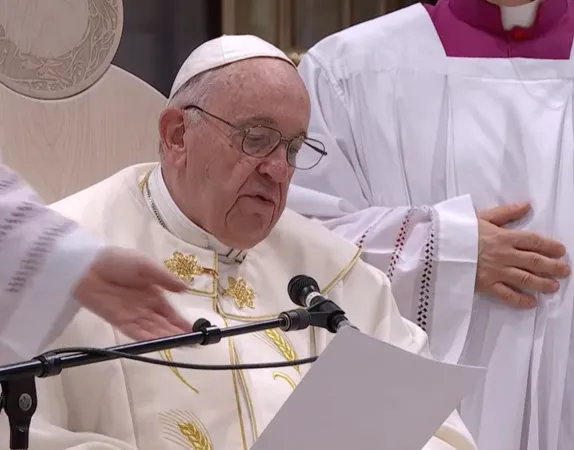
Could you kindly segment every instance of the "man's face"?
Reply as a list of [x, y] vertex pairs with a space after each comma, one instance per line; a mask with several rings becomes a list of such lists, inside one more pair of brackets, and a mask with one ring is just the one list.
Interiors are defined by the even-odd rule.
[[[229, 73], [220, 75], [201, 106], [208, 114], [194, 110], [192, 118], [186, 117], [183, 121], [185, 129], [182, 135], [182, 151], [171, 155], [164, 153], [164, 177], [173, 178], [166, 173], [174, 172], [176, 181], [165, 179], [177, 204], [190, 219], [227, 245], [237, 248], [250, 248], [268, 236], [284, 210], [289, 185], [295, 169], [287, 162], [287, 144], [283, 141], [266, 157], [250, 156], [243, 151], [244, 130], [254, 127], [265, 127], [278, 131], [287, 140], [305, 135], [308, 127], [310, 110], [308, 95], [295, 69], [282, 60], [259, 58], [236, 63], [223, 69]], [[231, 126], [209, 114], [227, 121]], [[165, 169], [166, 165], [176, 170]]]

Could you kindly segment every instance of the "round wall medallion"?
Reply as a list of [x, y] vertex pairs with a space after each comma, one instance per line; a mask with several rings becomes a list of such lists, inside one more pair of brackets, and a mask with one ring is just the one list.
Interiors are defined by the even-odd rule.
[[121, 0], [0, 0], [0, 83], [21, 94], [38, 99], [60, 99], [76, 95], [93, 85], [107, 70], [117, 50], [121, 38], [123, 22], [123, 6]]

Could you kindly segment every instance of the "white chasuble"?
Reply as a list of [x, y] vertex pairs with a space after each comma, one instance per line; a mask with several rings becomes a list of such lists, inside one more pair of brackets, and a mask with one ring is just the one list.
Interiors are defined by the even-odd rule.
[[[420, 213], [428, 205], [470, 194], [477, 210], [515, 202], [531, 201], [533, 213], [514, 227], [537, 232], [563, 242], [570, 255], [574, 249], [574, 215], [570, 207], [574, 201], [574, 60], [459, 58], [446, 56], [431, 19], [422, 5], [416, 5], [328, 38], [316, 46], [301, 63], [300, 70], [317, 108], [313, 110], [310, 136], [324, 141], [329, 155], [318, 165], [316, 175], [296, 174], [294, 183], [328, 193], [333, 198], [322, 203], [328, 226], [351, 240], [370, 228], [381, 227], [394, 206], [410, 205]], [[439, 238], [435, 235], [437, 270], [432, 277], [438, 288], [430, 303], [434, 310], [430, 333], [431, 350], [437, 349], [435, 356], [489, 368], [485, 383], [462, 404], [461, 414], [482, 449], [494, 450], [569, 450], [574, 448], [574, 349], [572, 335], [574, 284], [572, 277], [562, 281], [560, 291], [552, 295], [538, 295], [539, 307], [531, 310], [517, 310], [493, 298], [477, 295], [470, 309], [466, 301], [475, 288], [469, 281], [461, 295], [461, 278], [448, 273], [454, 266], [467, 267], [468, 245], [461, 244], [460, 258], [441, 259], [442, 239], [478, 240], [454, 226], [456, 214], [453, 210], [450, 225]], [[385, 252], [387, 241], [382, 233], [365, 242], [365, 257], [386, 271], [390, 261], [375, 258]], [[426, 258], [403, 252], [396, 263], [406, 273], [420, 271]], [[430, 235], [428, 227], [418, 226], [423, 238], [407, 226], [402, 246], [415, 245]], [[399, 285], [392, 285], [399, 305], [410, 288]], [[300, 204], [306, 201], [301, 186], [291, 193]], [[468, 328], [454, 325], [473, 313]], [[345, 215], [335, 209], [344, 204], [350, 213]], [[320, 210], [321, 206], [309, 201], [306, 208]], [[437, 214], [435, 230], [443, 225]]]
[[[385, 276], [360, 260], [358, 248], [327, 231], [321, 226], [287, 210], [269, 237], [250, 251], [240, 264], [221, 263], [216, 252], [181, 240], [161, 226], [145, 201], [146, 181], [155, 165], [147, 164], [128, 168], [92, 187], [57, 203], [54, 208], [82, 223], [110, 243], [138, 249], [157, 261], [163, 261], [169, 269], [189, 282], [190, 292], [170, 296], [171, 303], [190, 323], [203, 317], [219, 328], [277, 316], [281, 312], [296, 307], [287, 296], [287, 284], [293, 276], [304, 273], [315, 278], [323, 290], [347, 312], [349, 319], [367, 333], [416, 353], [428, 354], [426, 335], [418, 328], [400, 317]], [[183, 370], [125, 360], [118, 360], [66, 370], [58, 377], [38, 380], [39, 408], [32, 426], [30, 450], [234, 450], [250, 448], [307, 371], [307, 366], [272, 369], [225, 371]], [[283, 361], [314, 356], [323, 350], [333, 336], [321, 330], [309, 329], [288, 333], [276, 330], [226, 339], [214, 345], [173, 349], [154, 356], [169, 360], [200, 364], [229, 364]], [[51, 348], [78, 345], [105, 347], [125, 343], [129, 341], [93, 314], [82, 311]], [[474, 443], [455, 412], [424, 448], [428, 450], [474, 449]]]

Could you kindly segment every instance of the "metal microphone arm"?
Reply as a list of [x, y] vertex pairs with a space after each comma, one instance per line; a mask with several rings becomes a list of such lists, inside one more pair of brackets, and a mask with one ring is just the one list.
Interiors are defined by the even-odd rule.
[[0, 396], [0, 411], [4, 409], [9, 420], [10, 438], [10, 449], [15, 450], [27, 450], [29, 447], [29, 431], [31, 420], [37, 408], [37, 400], [35, 380], [33, 376], [19, 379], [4, 380], [0, 381], [2, 392]]
[[350, 327], [358, 331], [358, 328], [352, 325], [346, 316], [345, 312], [334, 302], [325, 298], [322, 294], [318, 284], [314, 279], [306, 275], [296, 275], [288, 282], [288, 294], [293, 303], [300, 306], [308, 306], [308, 311], [313, 313], [313, 326], [324, 328], [333, 333], [337, 333], [342, 327]]
[[317, 327], [326, 329], [332, 333], [337, 333], [342, 327], [349, 327], [358, 330], [357, 326], [352, 325], [350, 321], [347, 319], [346, 314], [337, 304], [330, 300], [323, 298], [312, 303], [312, 306], [307, 309], [311, 314], [311, 325]]
[[[35, 377], [48, 377], [60, 374], [63, 369], [117, 359], [122, 356], [85, 353], [84, 352], [65, 355], [52, 354], [48, 353], [27, 361], [0, 367], [0, 384], [2, 388], [0, 399], [0, 412], [4, 409], [9, 420], [10, 432], [10, 450], [29, 450], [29, 428], [38, 403], [36, 392]], [[277, 318], [220, 329], [205, 319], [198, 319], [193, 326], [192, 333], [110, 347], [105, 350], [137, 355], [165, 350], [183, 346], [216, 344], [223, 338], [230, 337], [277, 328], [287, 331], [302, 330], [312, 325], [324, 323], [323, 316], [313, 318], [314, 313], [301, 308], [281, 313]]]

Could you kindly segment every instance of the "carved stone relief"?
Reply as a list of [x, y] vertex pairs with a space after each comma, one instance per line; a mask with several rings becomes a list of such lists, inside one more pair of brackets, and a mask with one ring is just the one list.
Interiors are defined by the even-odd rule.
[[123, 21], [123, 8], [121, 0], [0, 0], [0, 83], [21, 94], [40, 99], [60, 99], [73, 96], [90, 87], [106, 72], [117, 50], [121, 37]]

